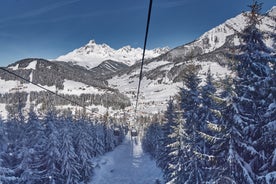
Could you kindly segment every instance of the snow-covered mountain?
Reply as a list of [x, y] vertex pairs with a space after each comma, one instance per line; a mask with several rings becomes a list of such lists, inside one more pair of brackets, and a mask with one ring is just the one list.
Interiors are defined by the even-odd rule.
[[[140, 70], [140, 62], [136, 62], [141, 59], [142, 49], [138, 48], [135, 49], [127, 46], [117, 50], [111, 48], [105, 44], [96, 44], [95, 41], [90, 41], [87, 45], [58, 58], [59, 61], [49, 61], [42, 59], [24, 59], [8, 66], [7, 69], [44, 87], [67, 97], [101, 114], [106, 113], [107, 107], [111, 107], [109, 113], [121, 112], [119, 109], [123, 109], [131, 114], [134, 110], [137, 89]], [[247, 23], [247, 17], [244, 13], [230, 19], [205, 33], [196, 40], [190, 43], [180, 46], [168, 51], [167, 48], [151, 50], [147, 50], [143, 71], [143, 79], [141, 84], [140, 97], [138, 112], [142, 114], [154, 114], [165, 110], [168, 101], [170, 97], [176, 95], [183, 84], [183, 76], [187, 70], [191, 69], [191, 64], [195, 65], [204, 84], [205, 76], [209, 67], [217, 80], [225, 77], [225, 75], [235, 75], [229, 66], [230, 58], [225, 54], [237, 54], [233, 46], [241, 44], [238, 34], [244, 29]], [[46, 92], [30, 84], [0, 70], [0, 110], [0, 114], [4, 114], [7, 110], [11, 110], [10, 106], [17, 103], [19, 98], [14, 95], [19, 91], [27, 109], [30, 104], [36, 105], [37, 109], [42, 109], [51, 104], [47, 104], [48, 100], [53, 101], [55, 106], [66, 108], [70, 107], [72, 111], [76, 106], [73, 104], [53, 96], [49, 96]], [[276, 45], [270, 33], [276, 34], [276, 7], [273, 7], [263, 18], [259, 28], [265, 33], [265, 43], [276, 52]]]
[[268, 16], [273, 17], [275, 18], [276, 16], [276, 6], [273, 6], [267, 13]]
[[[136, 61], [141, 60], [143, 50], [140, 48], [133, 48], [129, 45], [116, 50], [112, 48], [106, 44], [97, 44], [94, 40], [90, 40], [89, 43], [82, 47], [74, 50], [65, 55], [61, 56], [56, 59], [58, 61], [64, 61], [71, 62], [74, 64], [82, 66], [87, 68], [88, 69], [94, 68], [104, 61], [107, 60], [111, 60], [115, 61], [120, 62], [127, 65], [133, 65]], [[165, 53], [165, 52], [169, 51], [169, 48], [165, 47], [166, 48], [159, 48], [151, 50], [147, 50], [146, 53], [146, 58], [153, 58]]]
[[[189, 64], [197, 65], [200, 77], [203, 79], [203, 84], [209, 67], [214, 75], [215, 79], [219, 80], [225, 77], [225, 75], [234, 75], [229, 65], [230, 58], [225, 55], [230, 54], [238, 54], [234, 47], [241, 44], [241, 41], [238, 36], [246, 26], [248, 17], [244, 13], [230, 19], [205, 33], [196, 40], [190, 43], [177, 47], [166, 53], [161, 55], [156, 58], [148, 60], [145, 63], [143, 72], [144, 74], [141, 86], [141, 94], [139, 110], [142, 114], [155, 113], [165, 110], [167, 102], [171, 96], [176, 95], [179, 90], [179, 87], [183, 87], [183, 75], [185, 71], [190, 69]], [[140, 65], [132, 65], [124, 74], [123, 73], [108, 80], [111, 87], [119, 89], [120, 92], [128, 96], [131, 100], [134, 107], [136, 97], [135, 95], [137, 90]], [[264, 16], [260, 25], [260, 29], [265, 33], [265, 43], [276, 52], [276, 46], [275, 41], [269, 33], [273, 33], [276, 34], [276, 7], [274, 7]]]
[[[122, 94], [116, 89], [111, 88], [107, 85], [107, 81], [103, 79], [99, 79], [95, 78], [93, 72], [85, 69], [83, 67], [73, 66], [67, 63], [61, 62], [53, 62], [43, 59], [32, 58], [21, 60], [8, 66], [6, 69], [30, 81], [43, 87], [44, 89], [38, 87], [26, 81], [19, 79], [13, 75], [1, 70], [0, 73], [0, 113], [5, 119], [7, 111], [10, 113], [14, 113], [13, 111], [17, 109], [18, 103], [20, 100], [26, 112], [30, 107], [31, 105], [35, 106], [35, 109], [42, 112], [51, 107], [54, 106], [58, 109], [70, 109], [75, 112], [77, 104], [71, 103], [75, 102], [82, 106], [86, 106], [88, 110], [93, 111], [96, 115], [99, 114], [101, 115], [105, 113], [108, 107], [112, 107], [114, 109], [119, 109], [123, 106], [129, 106], [130, 103], [128, 98]], [[72, 102], [64, 99], [56, 96], [44, 90], [45, 89], [55, 92], [67, 99], [71, 100]]]

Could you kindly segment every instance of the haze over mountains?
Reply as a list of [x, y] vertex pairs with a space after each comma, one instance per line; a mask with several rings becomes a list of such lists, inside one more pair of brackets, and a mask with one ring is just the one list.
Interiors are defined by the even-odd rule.
[[[140, 67], [140, 62], [142, 55], [142, 49], [129, 46], [116, 50], [105, 44], [98, 44], [92, 39], [88, 44], [69, 53], [59, 57], [54, 61], [50, 61], [43, 59], [24, 59], [8, 66], [7, 69], [21, 76], [46, 88], [65, 96], [94, 111], [99, 114], [104, 114], [108, 108], [111, 113], [119, 113], [125, 110], [133, 113], [133, 107], [135, 103]], [[167, 104], [167, 100], [178, 92], [179, 88], [183, 86], [182, 77], [186, 70], [189, 70], [190, 64], [196, 65], [200, 76], [203, 80], [209, 67], [217, 80], [223, 79], [227, 75], [235, 75], [230, 68], [231, 59], [225, 55], [236, 52], [234, 47], [240, 44], [238, 33], [246, 27], [246, 14], [240, 14], [205, 33], [195, 41], [170, 50], [167, 48], [159, 48], [152, 50], [147, 50], [141, 89], [141, 95], [139, 107], [139, 113], [149, 115], [157, 113], [164, 110]], [[12, 112], [18, 100], [16, 94], [20, 93], [26, 111], [32, 104], [38, 109], [44, 109], [48, 106], [54, 105], [59, 108], [75, 110], [76, 105], [49, 94], [42, 90], [5, 72], [0, 71], [0, 112], [4, 118], [7, 116], [7, 111]], [[265, 34], [265, 42], [275, 53], [276, 47], [272, 37], [268, 33], [276, 33], [275, 29], [276, 25], [276, 5], [263, 17], [260, 28]]]

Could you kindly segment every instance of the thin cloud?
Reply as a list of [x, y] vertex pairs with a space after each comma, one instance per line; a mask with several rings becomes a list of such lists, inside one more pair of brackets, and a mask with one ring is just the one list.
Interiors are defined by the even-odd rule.
[[125, 9], [121, 9], [105, 10], [95, 11], [87, 13], [77, 14], [68, 16], [68, 15], [61, 17], [57, 17], [52, 19], [46, 20], [44, 21], [47, 22], [58, 22], [68, 20], [82, 18], [98, 17], [103, 16], [110, 15], [119, 14], [123, 12], [129, 12], [138, 11], [144, 8], [142, 7], [132, 7]]
[[29, 18], [37, 16], [48, 12], [58, 8], [72, 4], [80, 1], [82, 0], [66, 0], [68, 1], [59, 2], [43, 7], [39, 9], [34, 10], [17, 16], [9, 17], [1, 19], [0, 18], [0, 23], [4, 23], [10, 21], [16, 20]]
[[52, 23], [61, 22], [69, 20], [77, 19], [82, 18], [86, 18], [100, 16], [108, 14], [111, 14], [111, 12], [106, 12], [100, 11], [102, 12], [97, 12], [85, 13], [81, 14], [69, 15], [57, 17], [44, 19], [35, 20], [29, 19], [31, 20], [26, 20], [23, 22], [19, 22], [13, 23], [13, 22], [5, 24], [6, 25], [0, 25], [0, 28], [16, 25], [16, 26], [21, 25], [30, 25], [39, 24]]
[[[110, 15], [118, 14], [124, 12], [129, 12], [138, 11], [144, 8], [142, 7], [130, 7], [126, 9], [120, 9], [106, 10], [92, 11], [88, 13], [82, 13], [70, 15], [66, 15], [58, 17], [43, 19], [38, 20], [34, 20], [30, 19], [31, 20], [26, 20], [23, 22], [9, 23], [4, 25], [0, 25], [0, 28], [8, 26], [17, 25], [30, 25], [46, 23], [52, 23], [61, 22], [69, 20], [84, 18], [99, 17], [103, 16]], [[81, 0], [77, 0], [79, 1]], [[76, 3], [76, 0], [75, 1]], [[29, 16], [28, 17], [29, 19]]]

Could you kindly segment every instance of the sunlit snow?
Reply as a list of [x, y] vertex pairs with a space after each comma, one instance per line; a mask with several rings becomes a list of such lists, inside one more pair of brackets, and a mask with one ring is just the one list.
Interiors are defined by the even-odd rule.
[[[105, 44], [97, 44], [94, 40], [90, 40], [89, 43], [82, 47], [74, 50], [65, 55], [59, 57], [55, 60], [62, 61], [67, 61], [84, 67], [89, 69], [97, 66], [102, 62], [106, 60], [112, 60], [116, 61], [121, 62], [128, 65], [133, 65], [136, 61], [141, 60], [143, 50], [140, 48], [133, 48], [129, 46], [126, 46], [116, 50]], [[153, 58], [158, 56], [168, 51], [170, 49], [166, 47], [162, 48], [150, 50], [146, 50], [146, 53], [145, 58]]]

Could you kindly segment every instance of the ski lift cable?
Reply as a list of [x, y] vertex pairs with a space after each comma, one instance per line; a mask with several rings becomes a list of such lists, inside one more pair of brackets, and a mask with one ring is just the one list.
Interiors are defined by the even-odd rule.
[[83, 108], [84, 109], [89, 111], [93, 113], [96, 113], [92, 110], [87, 108], [83, 105], [79, 104], [79, 103], [72, 100], [61, 95], [46, 88], [42, 86], [27, 79], [15, 73], [8, 70], [3, 67], [0, 67], [0, 69], [12, 75], [16, 76], [16, 77], [21, 79], [38, 87], [46, 91], [63, 99], [67, 101], [71, 102], [71, 103]]
[[[140, 70], [138, 87], [137, 91], [137, 95], [135, 109], [135, 115], [137, 111], [137, 109], [139, 98], [140, 88], [142, 77], [143, 71], [143, 67], [145, 55], [146, 48], [148, 36], [148, 32], [149, 28], [151, 14], [152, 4], [152, 0], [150, 0], [148, 12], [148, 16], [147, 20], [146, 31], [145, 36], [143, 49], [142, 60]], [[8, 70], [3, 67], [0, 67], [0, 69], [23, 80], [36, 86], [46, 91], [63, 99], [81, 107], [86, 110], [91, 111], [89, 112], [95, 113], [94, 111], [85, 107], [85, 106], [78, 103], [65, 97], [42, 86], [27, 79], [15, 73]]]
[[150, 0], [149, 5], [148, 13], [147, 22], [145, 36], [143, 50], [141, 65], [140, 69], [139, 80], [137, 91], [136, 102], [135, 109], [135, 113], [136, 115], [138, 103], [140, 90], [141, 80], [142, 80], [143, 68], [144, 60], [146, 48], [147, 43], [148, 35], [149, 28], [151, 15], [152, 5], [152, 0]]

